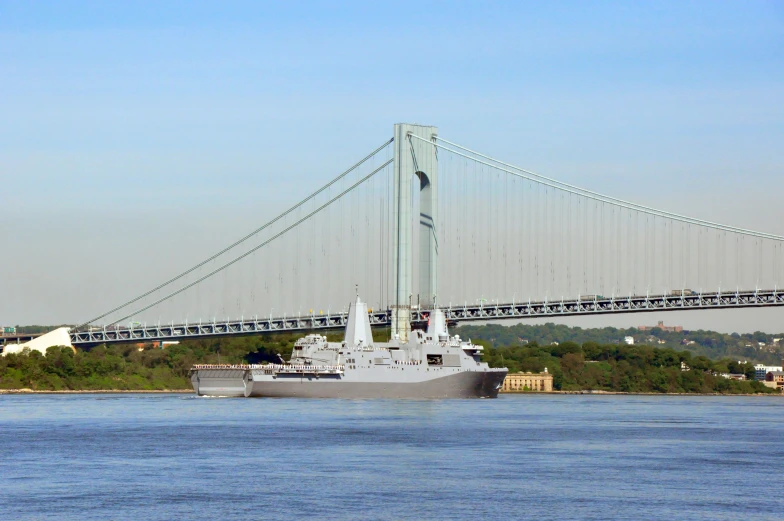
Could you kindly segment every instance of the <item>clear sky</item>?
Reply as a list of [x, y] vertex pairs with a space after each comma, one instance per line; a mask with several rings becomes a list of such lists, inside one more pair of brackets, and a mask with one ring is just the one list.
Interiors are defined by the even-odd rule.
[[[280, 207], [333, 176], [391, 135], [395, 121], [439, 125], [441, 135], [521, 166], [601, 192], [669, 210], [784, 235], [784, 2], [272, 2], [64, 2], [0, 2], [0, 178], [2, 185], [0, 280], [0, 323], [50, 323], [78, 320], [96, 311], [91, 293], [119, 302], [255, 227]], [[671, 320], [724, 330], [766, 329], [784, 332], [784, 309], [758, 314], [685, 315]], [[618, 324], [650, 322], [655, 319], [618, 317]]]

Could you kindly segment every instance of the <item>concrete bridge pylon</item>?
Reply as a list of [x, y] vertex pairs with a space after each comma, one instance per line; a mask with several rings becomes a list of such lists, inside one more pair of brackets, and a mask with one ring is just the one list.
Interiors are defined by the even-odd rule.
[[56, 329], [24, 343], [18, 344], [9, 343], [5, 345], [2, 351], [2, 356], [14, 353], [22, 353], [26, 348], [30, 351], [37, 351], [45, 355], [46, 351], [49, 347], [58, 346], [68, 347], [75, 351], [70, 339], [69, 328], [65, 327], [61, 327]]
[[[402, 123], [394, 125], [394, 163], [393, 176], [394, 191], [393, 210], [392, 287], [392, 335], [406, 342], [411, 329], [412, 310], [415, 306], [421, 309], [434, 308], [437, 302], [437, 278], [438, 244], [437, 237], [438, 209], [437, 200], [438, 178], [438, 159], [435, 147], [418, 139], [411, 139], [412, 135], [430, 141], [435, 141], [438, 131], [437, 127]], [[419, 215], [415, 217], [413, 194], [417, 183], [419, 187]], [[416, 289], [414, 283], [415, 262], [418, 262], [419, 281]], [[416, 237], [414, 226], [418, 226], [418, 245], [414, 244]]]

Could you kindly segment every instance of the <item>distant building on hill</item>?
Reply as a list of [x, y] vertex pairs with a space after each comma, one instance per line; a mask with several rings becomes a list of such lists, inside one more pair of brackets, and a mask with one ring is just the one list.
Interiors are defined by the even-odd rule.
[[502, 385], [501, 392], [538, 391], [549, 392], [553, 392], [553, 376], [548, 372], [546, 367], [543, 373], [520, 372], [507, 374]]
[[624, 342], [628, 345], [633, 345], [634, 343], [634, 338], [631, 336], [628, 336], [624, 337]]
[[180, 343], [179, 341], [154, 341], [150, 342], [143, 342], [134, 344], [140, 352], [147, 348], [153, 348], [157, 349], [158, 348], [163, 349], [173, 345], [176, 345]]
[[656, 326], [638, 326], [637, 329], [641, 331], [648, 331], [652, 330], [656, 328], [662, 329], [663, 331], [670, 332], [682, 332], [684, 327], [677, 325], [679, 326], [665, 326], [663, 321], [659, 321]]
[[[760, 381], [766, 381], [767, 374], [773, 372], [779, 372], [784, 371], [784, 368], [781, 366], [766, 366], [762, 364], [756, 364], [755, 367], [755, 380]], [[782, 360], [782, 364], [784, 367], [784, 360]]]

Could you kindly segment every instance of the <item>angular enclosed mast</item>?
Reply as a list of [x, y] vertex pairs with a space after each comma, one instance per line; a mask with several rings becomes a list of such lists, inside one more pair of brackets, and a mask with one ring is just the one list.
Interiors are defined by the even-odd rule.
[[353, 347], [357, 347], [361, 346], [366, 347], [373, 344], [373, 340], [369, 318], [367, 304], [361, 301], [358, 295], [356, 301], [350, 305], [347, 326], [345, 332], [344, 340], [347, 346]]

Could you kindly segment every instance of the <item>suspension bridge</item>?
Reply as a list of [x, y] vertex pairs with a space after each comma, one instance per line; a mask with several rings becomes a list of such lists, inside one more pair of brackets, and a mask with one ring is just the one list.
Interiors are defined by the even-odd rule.
[[71, 343], [76, 345], [339, 328], [345, 326], [348, 305], [358, 290], [369, 305], [371, 325], [389, 327], [392, 334], [406, 340], [412, 328], [426, 321], [430, 310], [439, 306], [453, 322], [537, 317], [783, 306], [784, 293], [776, 288], [784, 275], [782, 256], [784, 237], [665, 211], [568, 184], [513, 165], [440, 137], [436, 127], [397, 123], [391, 138], [346, 170], [275, 217], [212, 255], [118, 305], [111, 306], [68, 331]]

